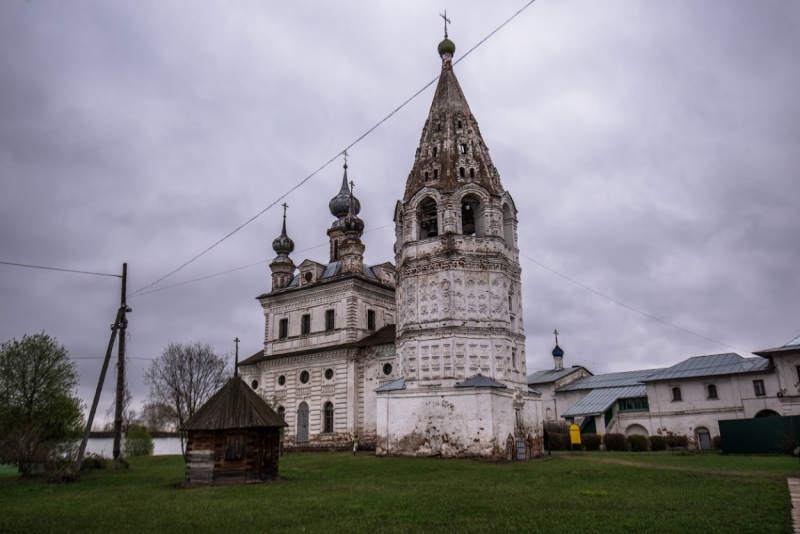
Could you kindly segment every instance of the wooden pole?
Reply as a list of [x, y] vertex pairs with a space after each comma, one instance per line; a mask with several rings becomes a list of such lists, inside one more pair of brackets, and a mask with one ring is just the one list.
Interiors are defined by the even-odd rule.
[[112, 331], [106, 353], [93, 402], [89, 415], [86, 427], [79, 450], [75, 466], [75, 473], [79, 472], [84, 455], [100, 396], [117, 333], [123, 311], [121, 307], [117, 313], [115, 321], [111, 326]]
[[121, 304], [120, 335], [118, 347], [117, 380], [116, 389], [114, 433], [113, 452], [114, 468], [117, 469], [121, 450], [122, 426], [123, 409], [125, 389], [125, 339], [127, 323], [126, 314], [127, 309], [126, 299], [127, 264], [123, 262], [121, 290]]

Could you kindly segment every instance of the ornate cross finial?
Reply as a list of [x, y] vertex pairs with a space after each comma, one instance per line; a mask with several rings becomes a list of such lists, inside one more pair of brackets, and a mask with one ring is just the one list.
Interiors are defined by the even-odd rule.
[[284, 220], [286, 217], [286, 211], [288, 207], [288, 204], [284, 203], [283, 202], [282, 206], [284, 210], [284, 215], [283, 213]]
[[342, 152], [342, 153], [344, 157], [344, 168], [347, 168], [347, 163], [348, 153], [346, 149]]
[[555, 335], [556, 345], [558, 345], [558, 334], [559, 334], [557, 330], [557, 329], [553, 332]]
[[440, 15], [444, 20], [444, 36], [446, 40], [448, 38], [447, 25], [447, 24], [452, 22], [447, 18], [446, 14], [446, 10], [445, 9], [444, 14], [440, 14]]
[[353, 194], [354, 186], [354, 182], [351, 180], [349, 183], [351, 187], [351, 195]]

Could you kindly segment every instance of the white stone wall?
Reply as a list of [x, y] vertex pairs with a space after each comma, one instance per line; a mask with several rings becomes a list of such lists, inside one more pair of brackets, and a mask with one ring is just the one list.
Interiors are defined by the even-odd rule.
[[[532, 442], [537, 452], [541, 452], [541, 405], [535, 397], [508, 389], [482, 388], [417, 388], [379, 393], [377, 397], [377, 455], [464, 457], [505, 457], [507, 436], [523, 436]], [[520, 427], [517, 426], [515, 401], [520, 408]]]
[[[376, 318], [375, 331], [396, 321], [395, 301], [393, 288], [381, 286], [353, 278], [267, 295], [260, 299], [265, 317], [265, 336], [264, 340], [265, 354], [270, 355], [306, 349], [329, 347], [360, 339], [374, 332], [367, 329], [367, 310], [374, 310]], [[307, 314], [311, 316], [311, 333], [301, 335], [301, 317]], [[331, 331], [326, 330], [326, 313], [329, 309], [335, 312], [335, 329]], [[279, 339], [279, 324], [282, 319], [288, 319], [288, 338]]]

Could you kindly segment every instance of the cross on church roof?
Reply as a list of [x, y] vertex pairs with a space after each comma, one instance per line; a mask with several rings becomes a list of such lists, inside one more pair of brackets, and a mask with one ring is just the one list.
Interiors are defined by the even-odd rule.
[[342, 153], [344, 157], [344, 167], [346, 170], [347, 166], [347, 163], [348, 153], [346, 149], [342, 152]]
[[448, 37], [447, 24], [452, 22], [447, 18], [446, 14], [446, 10], [445, 9], [444, 14], [440, 14], [440, 15], [444, 20], [444, 36], [446, 40]]
[[286, 211], [288, 207], [288, 205], [287, 203], [283, 203], [282, 206], [284, 210], [284, 215], [283, 213], [284, 220], [286, 217]]
[[557, 330], [557, 329], [553, 332], [555, 335], [556, 345], [558, 345], [558, 334], [559, 334]]

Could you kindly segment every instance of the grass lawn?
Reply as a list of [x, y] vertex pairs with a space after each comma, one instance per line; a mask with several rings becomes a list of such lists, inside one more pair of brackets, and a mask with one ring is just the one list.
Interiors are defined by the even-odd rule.
[[[132, 459], [129, 471], [92, 471], [76, 484], [48, 485], [40, 480], [21, 480], [13, 475], [0, 475], [0, 532], [346, 532], [642, 532], [791, 532], [790, 501], [785, 477], [800, 472], [797, 460], [787, 457], [755, 457], [682, 456], [671, 453], [591, 453], [555, 456], [552, 460], [515, 463], [493, 463], [463, 460], [380, 458], [366, 454], [354, 458], [346, 453], [293, 453], [281, 459], [281, 474], [289, 480], [278, 483], [183, 490], [174, 488], [182, 479], [184, 466], [180, 456]], [[621, 461], [670, 467], [666, 469], [616, 463]], [[689, 471], [685, 468], [715, 471], [719, 473]], [[741, 476], [725, 476], [725, 472], [741, 472]]]
[[0, 464], [0, 475], [10, 474], [13, 473], [17, 473], [17, 467], [10, 465]]

